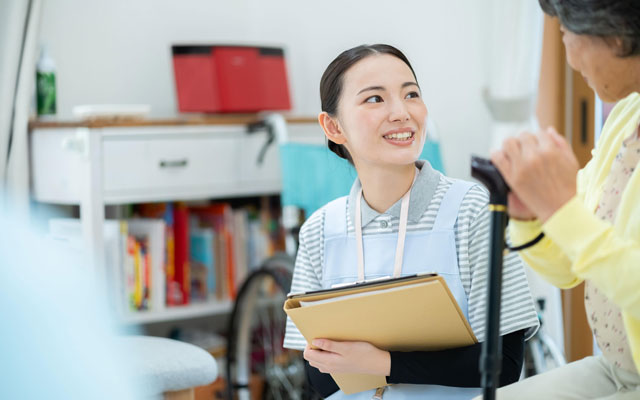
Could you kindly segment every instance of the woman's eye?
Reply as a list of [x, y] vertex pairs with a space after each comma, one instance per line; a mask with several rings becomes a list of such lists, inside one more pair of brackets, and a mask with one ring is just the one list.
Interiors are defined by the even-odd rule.
[[376, 95], [374, 96], [368, 97], [365, 101], [365, 103], [378, 103], [383, 101], [381, 97], [382, 96]]
[[412, 98], [419, 98], [420, 96], [419, 92], [413, 91], [409, 93], [408, 93], [405, 98], [409, 99]]

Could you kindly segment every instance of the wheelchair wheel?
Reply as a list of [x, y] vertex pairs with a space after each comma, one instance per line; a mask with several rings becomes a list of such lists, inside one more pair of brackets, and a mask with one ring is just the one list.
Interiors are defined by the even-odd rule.
[[[286, 323], [286, 315], [282, 309], [286, 294], [290, 287], [294, 260], [286, 254], [280, 254], [266, 260], [259, 269], [251, 273], [242, 284], [235, 302], [228, 326], [228, 344], [226, 364], [227, 388], [227, 396], [229, 400], [270, 399], [277, 400], [308, 398], [304, 394], [305, 379], [304, 366], [301, 353], [282, 348]], [[250, 386], [252, 373], [264, 377], [264, 386], [260, 387]]]
[[525, 345], [524, 361], [523, 376], [524, 378], [543, 373], [555, 368], [567, 364], [564, 356], [551, 337], [543, 330], [544, 324], [542, 316], [545, 307], [545, 303], [544, 299], [537, 299], [539, 313], [540, 327], [538, 331]]
[[526, 378], [533, 375], [540, 374], [566, 364], [564, 357], [561, 352], [549, 336], [542, 332], [538, 332], [534, 338], [530, 339], [525, 348], [525, 365], [524, 372]]

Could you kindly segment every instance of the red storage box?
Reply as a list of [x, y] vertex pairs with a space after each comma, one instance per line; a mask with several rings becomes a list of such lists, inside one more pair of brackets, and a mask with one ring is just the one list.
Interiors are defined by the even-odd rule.
[[183, 112], [256, 112], [264, 110], [287, 110], [291, 109], [286, 69], [283, 50], [279, 48], [229, 46], [172, 46], [173, 61], [179, 110]]

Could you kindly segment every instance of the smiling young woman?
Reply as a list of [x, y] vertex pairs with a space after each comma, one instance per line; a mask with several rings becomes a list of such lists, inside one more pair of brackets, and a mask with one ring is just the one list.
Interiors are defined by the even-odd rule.
[[[332, 201], [310, 216], [301, 229], [299, 247], [291, 290], [297, 292], [329, 288], [336, 284], [388, 276], [401, 276], [424, 272], [436, 272], [443, 276], [479, 340], [484, 341], [485, 307], [489, 228], [487, 191], [475, 184], [449, 178], [432, 169], [427, 161], [418, 160], [424, 145], [427, 110], [417, 78], [407, 58], [396, 48], [385, 44], [353, 47], [339, 55], [327, 68], [320, 82], [322, 110], [318, 118], [328, 140], [329, 149], [355, 165], [358, 175], [349, 195]], [[340, 342], [318, 337], [312, 350], [293, 323], [288, 320], [284, 347], [304, 350], [308, 380], [319, 393], [332, 399], [370, 399], [374, 393], [370, 391], [347, 395], [338, 390], [329, 373], [365, 373], [385, 376], [390, 386], [384, 394], [384, 399], [467, 399], [479, 393], [480, 377], [478, 370], [481, 344], [461, 348], [429, 352], [388, 352], [365, 342]], [[505, 257], [501, 334], [503, 342], [502, 384], [517, 381], [521, 370], [524, 338], [538, 327], [538, 323], [521, 260], [514, 254]]]

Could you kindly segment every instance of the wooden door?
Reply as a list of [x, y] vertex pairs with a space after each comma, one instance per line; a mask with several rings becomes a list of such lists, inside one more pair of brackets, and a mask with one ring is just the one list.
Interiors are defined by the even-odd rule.
[[[566, 63], [565, 52], [557, 18], [545, 16], [542, 58], [537, 114], [541, 127], [554, 126], [559, 132], [564, 133], [571, 144], [581, 166], [585, 165], [591, 157], [590, 152], [594, 145], [594, 94], [580, 74], [570, 69]], [[593, 354], [593, 343], [592, 334], [587, 321], [584, 305], [584, 283], [575, 288], [562, 291], [565, 355], [568, 361], [574, 361]]]

